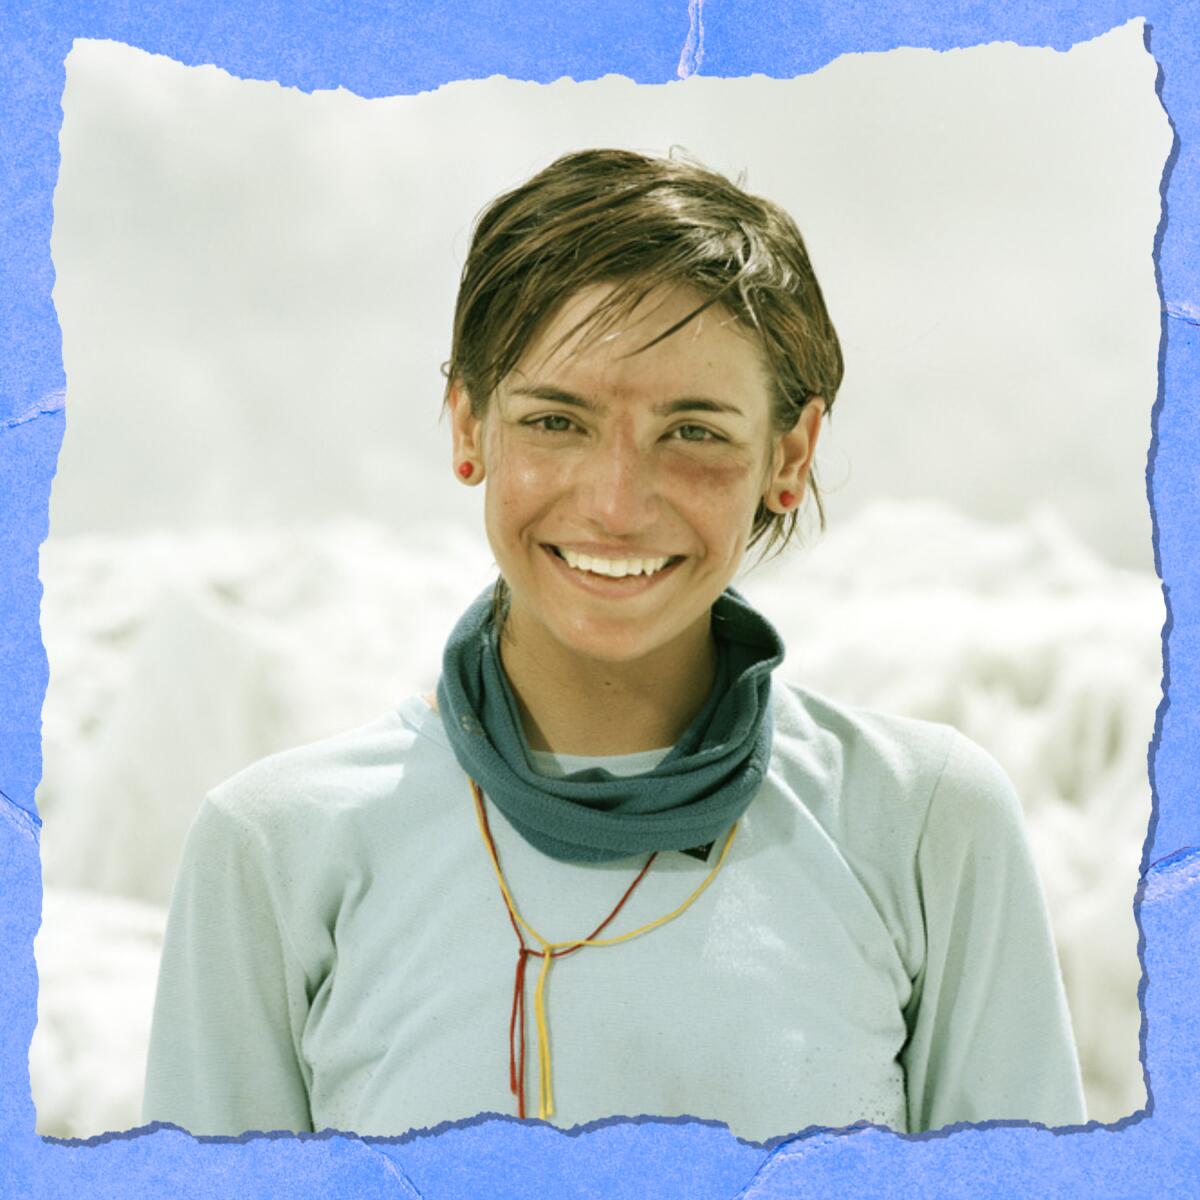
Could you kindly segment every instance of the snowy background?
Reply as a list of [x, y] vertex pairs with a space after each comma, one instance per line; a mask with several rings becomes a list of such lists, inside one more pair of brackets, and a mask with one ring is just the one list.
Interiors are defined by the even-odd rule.
[[41, 1133], [75, 1137], [136, 1125], [161, 929], [181, 840], [204, 791], [254, 758], [364, 721], [436, 679], [441, 646], [456, 616], [494, 575], [476, 491], [453, 486], [447, 429], [436, 422], [454, 289], [473, 215], [490, 198], [565, 150], [595, 143], [687, 150], [789, 207], [803, 228], [847, 354], [848, 374], [819, 458], [831, 529], [739, 582], [782, 632], [790, 650], [780, 673], [840, 699], [953, 723], [993, 752], [1017, 783], [1049, 899], [1094, 1118], [1111, 1120], [1143, 1105], [1133, 895], [1150, 806], [1146, 757], [1161, 686], [1162, 589], [1154, 575], [1144, 478], [1160, 327], [1151, 253], [1170, 135], [1138, 21], [1065, 53], [1009, 46], [851, 56], [797, 81], [699, 79], [648, 89], [619, 79], [538, 86], [495, 79], [370, 103], [342, 91], [309, 96], [105, 43], [78, 42], [69, 57], [53, 248], [69, 390], [68, 421], [42, 560], [44, 636], [52, 672], [44, 713], [44, 922], [36, 947], [42, 986], [30, 1068]]

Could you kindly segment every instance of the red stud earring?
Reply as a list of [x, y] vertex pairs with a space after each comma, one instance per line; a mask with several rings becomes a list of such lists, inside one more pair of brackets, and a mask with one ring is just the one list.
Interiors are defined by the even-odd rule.
[[464, 480], [469, 478], [473, 474], [474, 468], [472, 463], [465, 461], [458, 466], [457, 471], [458, 475]]
[[782, 491], [779, 496], [779, 503], [785, 508], [789, 508], [796, 502], [796, 498], [795, 494], [789, 491]]

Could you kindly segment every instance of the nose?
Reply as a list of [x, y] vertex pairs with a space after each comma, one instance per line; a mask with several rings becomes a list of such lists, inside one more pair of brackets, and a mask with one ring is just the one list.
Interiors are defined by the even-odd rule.
[[650, 456], [642, 451], [628, 432], [622, 432], [597, 445], [588, 458], [578, 492], [584, 516], [611, 536], [629, 536], [641, 532], [652, 523], [656, 516], [657, 493], [655, 474]]

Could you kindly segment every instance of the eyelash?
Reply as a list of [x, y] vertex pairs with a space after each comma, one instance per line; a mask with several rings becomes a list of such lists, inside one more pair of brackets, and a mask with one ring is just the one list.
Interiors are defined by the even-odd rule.
[[[567, 433], [568, 429], [551, 429], [546, 427], [545, 422], [552, 421], [564, 421], [571, 425], [575, 424], [570, 419], [561, 414], [547, 414], [541, 417], [531, 418], [521, 423], [525, 426], [538, 429], [546, 434]], [[708, 442], [724, 442], [726, 438], [703, 426], [689, 423], [675, 427], [672, 433], [678, 433], [682, 430], [698, 430], [707, 436], [700, 438], [679, 438], [678, 440], [695, 444], [702, 444]]]

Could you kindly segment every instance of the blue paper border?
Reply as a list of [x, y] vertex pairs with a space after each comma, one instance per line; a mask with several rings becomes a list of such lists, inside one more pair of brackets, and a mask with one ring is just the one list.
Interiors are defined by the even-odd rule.
[[[1196, 692], [1200, 543], [1200, 475], [1190, 456], [1200, 441], [1200, 300], [1197, 296], [1197, 231], [1200, 5], [1161, 1], [1139, 7], [1089, 0], [1059, 12], [1031, 3], [789, 4], [774, 0], [646, 0], [323, 4], [301, 12], [277, 1], [135, 7], [111, 2], [3, 8], [0, 125], [0, 239], [5, 283], [0, 295], [0, 680], [0, 963], [0, 1193], [36, 1196], [285, 1195], [425, 1197], [636, 1195], [703, 1197], [798, 1195], [1042, 1196], [1184, 1194], [1200, 1166], [1191, 1120], [1200, 1105], [1200, 1022], [1190, 998], [1200, 975], [1200, 842], [1200, 754], [1189, 735], [1200, 723]], [[1157, 255], [1163, 310], [1160, 382], [1147, 480], [1155, 515], [1155, 553], [1169, 604], [1163, 645], [1170, 699], [1160, 710], [1151, 767], [1155, 806], [1139, 895], [1145, 977], [1144, 1055], [1151, 1095], [1149, 1108], [1114, 1127], [1062, 1133], [1009, 1125], [908, 1138], [873, 1129], [815, 1134], [768, 1149], [736, 1141], [719, 1126], [672, 1122], [606, 1123], [589, 1132], [568, 1134], [535, 1124], [479, 1120], [386, 1143], [330, 1136], [198, 1142], [170, 1128], [67, 1145], [36, 1138], [26, 1065], [37, 994], [31, 947], [41, 908], [34, 791], [40, 772], [40, 710], [48, 672], [38, 633], [37, 552], [46, 532], [49, 490], [64, 425], [61, 344], [51, 296], [49, 241], [66, 55], [75, 37], [114, 39], [192, 65], [215, 63], [234, 74], [309, 89], [343, 86], [367, 97], [422, 91], [451, 80], [500, 74], [540, 82], [620, 73], [640, 82], [667, 82], [683, 72], [786, 77], [816, 70], [842, 53], [907, 46], [943, 49], [1000, 40], [1064, 50], [1136, 17], [1147, 18], [1149, 47], [1160, 65], [1159, 91], [1178, 136], [1164, 184], [1165, 215]]]

